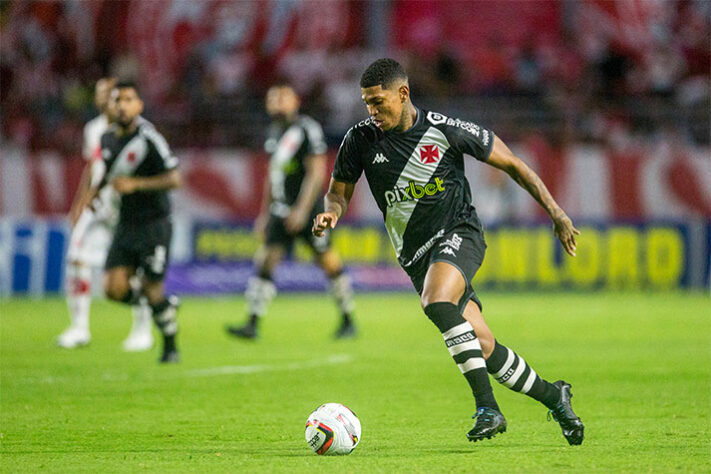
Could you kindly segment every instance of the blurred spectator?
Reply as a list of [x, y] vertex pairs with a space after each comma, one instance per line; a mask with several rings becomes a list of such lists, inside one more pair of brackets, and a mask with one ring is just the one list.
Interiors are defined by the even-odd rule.
[[[558, 141], [573, 140], [605, 141], [626, 134], [654, 134], [660, 129], [675, 130], [686, 139], [708, 144], [711, 53], [709, 48], [711, 3], [705, 0], [620, 3], [625, 0], [567, 2], [550, 0], [544, 10], [526, 2], [468, 2], [421, 0], [415, 5], [397, 0], [377, 10], [391, 15], [368, 17], [362, 1], [292, 3], [273, 0], [262, 2], [141, 2], [68, 0], [63, 2], [31, 1], [0, 3], [0, 84], [1, 136], [23, 147], [72, 149], [73, 136], [92, 111], [90, 84], [105, 74], [147, 82], [147, 114], [177, 146], [259, 146], [266, 117], [260, 105], [262, 93], [276, 77], [287, 77], [323, 121], [330, 144], [336, 147], [347, 128], [366, 115], [359, 96], [358, 79], [364, 67], [376, 58], [388, 54], [403, 61], [411, 75], [413, 94], [447, 112], [481, 116], [485, 124], [516, 140], [534, 128]], [[393, 31], [390, 45], [378, 45], [375, 51], [367, 33], [383, 28]], [[475, 29], [464, 28], [473, 17], [479, 20]]]

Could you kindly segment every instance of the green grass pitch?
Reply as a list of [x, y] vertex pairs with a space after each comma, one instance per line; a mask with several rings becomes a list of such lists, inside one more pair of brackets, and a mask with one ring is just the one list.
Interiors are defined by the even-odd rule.
[[[53, 347], [53, 339], [68, 323], [63, 299], [0, 301], [0, 471], [5, 472], [185, 472], [430, 472], [711, 471], [711, 299], [700, 293], [549, 293], [482, 293], [487, 320], [500, 341], [518, 351], [544, 378], [572, 382], [574, 407], [587, 426], [584, 445], [568, 447], [556, 423], [546, 421], [546, 408], [495, 383], [494, 390], [510, 425], [507, 433], [472, 445], [465, 440], [474, 406], [468, 386], [452, 361], [438, 332], [421, 311], [415, 294], [358, 295], [358, 340], [335, 342], [330, 337], [336, 325], [336, 312], [328, 295], [280, 295], [264, 320], [261, 340], [251, 343], [229, 339], [223, 332], [224, 323], [244, 320], [242, 298], [186, 298], [180, 313], [182, 363], [164, 367], [157, 364], [158, 351], [128, 355], [119, 348], [131, 322], [127, 309], [101, 300], [93, 305], [91, 346], [70, 352]], [[362, 442], [349, 457], [320, 457], [311, 452], [304, 439], [304, 424], [309, 413], [321, 403], [336, 401], [353, 408], [363, 423]]]

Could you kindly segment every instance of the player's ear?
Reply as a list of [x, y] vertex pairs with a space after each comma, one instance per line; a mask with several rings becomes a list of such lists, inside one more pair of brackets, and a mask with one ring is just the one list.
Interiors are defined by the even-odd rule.
[[406, 84], [404, 84], [400, 86], [398, 90], [399, 96], [401, 103], [405, 103], [408, 99], [409, 97], [409, 86]]

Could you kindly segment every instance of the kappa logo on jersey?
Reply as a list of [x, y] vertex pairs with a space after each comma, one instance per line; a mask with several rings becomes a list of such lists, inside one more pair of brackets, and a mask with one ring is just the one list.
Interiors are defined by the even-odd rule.
[[424, 145], [420, 147], [420, 159], [422, 163], [426, 164], [430, 164], [437, 163], [440, 159], [440, 155], [439, 148], [435, 145]]
[[453, 249], [449, 247], [446, 247], [440, 251], [440, 254], [446, 254], [454, 256], [456, 256], [456, 255]]
[[435, 178], [434, 183], [430, 182], [425, 185], [420, 185], [413, 181], [409, 181], [408, 186], [402, 187], [394, 187], [392, 191], [386, 191], [384, 195], [386, 200], [387, 206], [390, 207], [397, 202], [403, 202], [422, 199], [425, 195], [432, 196], [445, 190], [444, 183], [441, 178]]
[[385, 163], [390, 161], [385, 157], [386, 156], [382, 153], [377, 153], [374, 158], [373, 162], [371, 163], [376, 164], [380, 164]]

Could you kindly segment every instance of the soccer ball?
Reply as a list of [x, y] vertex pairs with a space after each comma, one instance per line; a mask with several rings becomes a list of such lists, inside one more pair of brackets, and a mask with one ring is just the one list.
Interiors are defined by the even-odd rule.
[[361, 436], [361, 424], [359, 419], [350, 409], [339, 403], [326, 403], [313, 411], [306, 421], [305, 439], [313, 451], [320, 455], [342, 455], [349, 454], [359, 443]]

